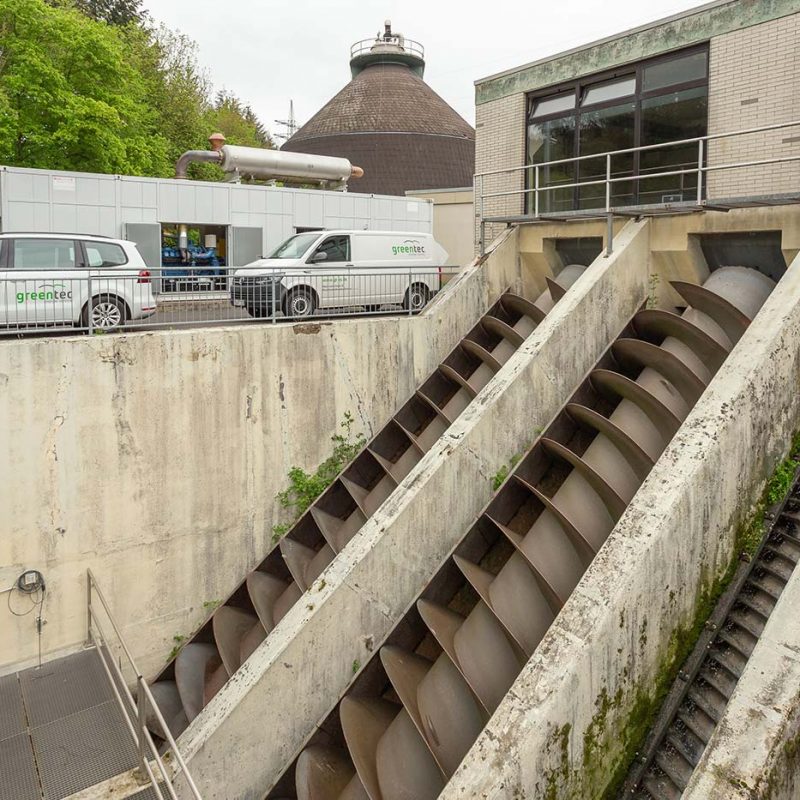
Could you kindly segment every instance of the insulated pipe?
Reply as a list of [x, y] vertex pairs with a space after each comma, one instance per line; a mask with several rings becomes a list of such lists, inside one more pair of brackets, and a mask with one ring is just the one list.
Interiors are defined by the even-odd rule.
[[221, 149], [222, 157], [221, 166], [226, 173], [237, 173], [258, 178], [284, 178], [296, 180], [334, 182], [345, 182], [351, 178], [363, 177], [363, 170], [359, 167], [354, 166], [345, 158], [290, 152], [270, 149], [226, 145]]
[[212, 163], [221, 164], [222, 160], [222, 155], [220, 151], [200, 150], [191, 150], [182, 154], [176, 163], [176, 171], [175, 176], [178, 180], [187, 178], [187, 171], [190, 163]]

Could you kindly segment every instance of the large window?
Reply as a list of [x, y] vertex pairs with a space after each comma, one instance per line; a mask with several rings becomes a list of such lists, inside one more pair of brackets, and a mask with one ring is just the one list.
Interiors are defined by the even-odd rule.
[[[537, 209], [532, 193], [527, 197], [527, 213], [542, 213], [605, 207], [606, 196], [605, 180], [608, 164], [605, 153], [703, 136], [707, 132], [708, 48], [696, 48], [552, 89], [528, 97], [527, 126], [527, 163], [533, 165], [595, 154], [599, 157], [542, 166], [538, 171], [538, 186], [548, 190], [540, 192]], [[694, 168], [697, 164], [697, 145], [690, 144], [612, 156], [610, 167], [613, 179], [611, 201], [614, 206], [687, 200], [696, 196], [697, 175], [678, 175], [630, 180], [626, 178], [654, 173]], [[536, 170], [527, 170], [527, 189], [536, 186]], [[592, 182], [598, 183], [577, 187], [570, 184]]]

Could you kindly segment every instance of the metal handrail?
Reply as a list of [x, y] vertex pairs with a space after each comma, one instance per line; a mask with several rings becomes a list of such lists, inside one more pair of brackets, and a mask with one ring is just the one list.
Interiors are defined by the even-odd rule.
[[[481, 255], [485, 254], [485, 201], [491, 198], [513, 196], [527, 197], [533, 194], [534, 202], [533, 213], [528, 215], [533, 219], [540, 219], [540, 193], [596, 186], [605, 186], [605, 207], [591, 210], [608, 216], [608, 232], [607, 253], [611, 252], [613, 233], [612, 219], [615, 207], [612, 203], [612, 188], [615, 183], [644, 181], [667, 177], [697, 176], [696, 201], [698, 205], [702, 204], [705, 189], [704, 176], [712, 172], [786, 163], [800, 161], [800, 154], [796, 155], [718, 164], [707, 164], [708, 143], [715, 141], [800, 126], [800, 119], [786, 122], [691, 138], [572, 157], [475, 173], [475, 196], [477, 200], [480, 236], [479, 246]], [[635, 174], [615, 175], [612, 169], [612, 157], [689, 145], [697, 146], [697, 157], [692, 168], [639, 172]], [[551, 167], [600, 159], [605, 159], [605, 178], [542, 185], [541, 176]], [[515, 175], [519, 173], [533, 174], [533, 185], [516, 189], [493, 192], [485, 192], [485, 178], [501, 175]], [[661, 206], [665, 204], [651, 203], [642, 206]]]
[[[678, 146], [753, 134], [792, 127], [800, 126], [800, 119], [791, 122], [781, 123], [724, 133], [708, 134], [704, 136], [678, 140], [663, 143], [634, 147], [599, 153], [554, 160], [547, 162], [543, 162], [537, 166], [544, 167], [578, 161], [659, 149], [674, 146]], [[476, 173], [474, 177], [481, 177], [510, 172], [530, 169], [536, 165], [531, 164], [516, 167], [512, 167]]]
[[381, 37], [361, 40], [355, 43], [351, 47], [351, 59], [357, 56], [370, 53], [374, 48], [384, 46], [392, 46], [400, 48], [405, 52], [409, 54], [424, 58], [424, 48], [422, 44], [413, 40], [393, 34], [391, 39], [386, 40]]
[[[96, 647], [129, 731], [137, 748], [140, 769], [149, 779], [159, 799], [164, 800], [159, 782], [163, 783], [171, 800], [179, 800], [172, 783], [176, 772], [181, 772], [194, 800], [203, 800], [194, 781], [147, 683], [139, 669], [111, 613], [109, 605], [90, 568], [87, 568], [87, 638]], [[129, 664], [136, 677], [136, 699], [132, 694], [121, 669], [114, 659], [107, 656], [109, 641], [95, 612], [92, 600], [95, 594]], [[170, 771], [161, 756], [145, 723], [148, 710], [152, 712], [161, 727], [177, 765]], [[152, 759], [161, 777], [157, 778], [150, 763]], [[118, 688], [124, 689], [124, 699]]]

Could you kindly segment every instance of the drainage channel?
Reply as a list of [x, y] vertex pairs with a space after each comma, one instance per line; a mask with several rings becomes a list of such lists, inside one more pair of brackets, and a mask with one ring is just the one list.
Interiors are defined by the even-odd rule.
[[769, 617], [800, 558], [800, 469], [791, 488], [779, 507], [768, 512], [769, 528], [753, 559], [740, 564], [730, 585], [720, 599], [667, 697], [619, 796], [639, 800], [676, 800], [681, 797], [726, 707]]
[[[157, 678], [151, 689], [174, 736], [178, 736], [255, 650], [316, 579], [483, 388], [517, 350], [586, 268], [573, 264], [564, 268], [533, 303], [515, 293], [505, 292], [385, 426], [351, 462], [228, 599], [220, 606]], [[147, 720], [152, 733], [165, 738], [155, 717]]]
[[355, 679], [350, 688], [274, 786], [266, 787], [272, 800], [294, 797], [304, 800], [432, 800], [437, 797], [506, 694], [652, 468], [775, 285], [756, 270], [734, 267], [715, 271], [703, 286], [678, 282], [672, 284], [688, 305], [683, 315], [649, 308], [636, 314], [519, 463], [407, 613]]

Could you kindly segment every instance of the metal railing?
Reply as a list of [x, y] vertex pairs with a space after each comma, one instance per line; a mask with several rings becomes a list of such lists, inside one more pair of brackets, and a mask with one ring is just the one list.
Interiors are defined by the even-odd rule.
[[[702, 205], [710, 202], [706, 195], [708, 173], [800, 161], [800, 151], [792, 155], [732, 162], [708, 163], [709, 143], [716, 141], [786, 129], [800, 126], [800, 120], [734, 131], [573, 157], [482, 172], [475, 175], [475, 191], [480, 229], [480, 252], [485, 253], [485, 224], [495, 218], [486, 215], [486, 200], [493, 198], [519, 196], [523, 201], [523, 216], [534, 220], [557, 217], [574, 212], [592, 213], [609, 217], [609, 246], [611, 241], [611, 218], [618, 210], [633, 207], [645, 214], [648, 208], [667, 208], [677, 204], [673, 202], [665, 203], [623, 204], [614, 202], [614, 187], [627, 182], [636, 187], [634, 197], [638, 195], [641, 182], [667, 178], [694, 178], [690, 202]], [[614, 159], [628, 158], [655, 151], [668, 151], [678, 147], [695, 149], [696, 157], [690, 162], [673, 163], [665, 169], [631, 170], [629, 166], [615, 171]], [[591, 187], [603, 187], [603, 194], [600, 198], [602, 205], [556, 211], [544, 208], [550, 192], [569, 190], [576, 192]], [[578, 168], [584, 161], [604, 161], [604, 175], [583, 180], [546, 182], [552, 168], [572, 168], [579, 174]], [[498, 177], [522, 179], [520, 188], [498, 191], [486, 191], [487, 179]]]
[[[194, 799], [203, 800], [189, 772], [186, 764], [147, 683], [138, 668], [113, 618], [108, 604], [91, 570], [87, 568], [87, 638], [96, 648], [118, 704], [122, 710], [125, 723], [137, 749], [138, 757], [138, 769], [143, 783], [150, 782], [159, 800], [165, 800], [165, 795], [173, 800], [179, 800], [172, 781], [179, 772]], [[111, 655], [111, 644], [97, 615], [93, 597], [98, 600], [101, 608], [116, 637], [118, 647], [117, 652], [125, 656], [128, 671], [132, 674], [136, 692], [135, 699], [125, 678], [121, 655], [115, 660]], [[162, 758], [145, 723], [150, 713], [161, 728], [170, 749], [167, 755]], [[176, 762], [170, 766], [165, 762], [172, 761]]]
[[421, 312], [458, 268], [387, 269], [369, 268], [294, 268], [278, 271], [256, 266], [232, 268], [198, 266], [177, 270], [173, 267], [150, 269], [140, 273], [130, 269], [98, 269], [0, 270], [0, 337], [27, 333], [86, 332], [91, 334], [124, 330], [185, 327], [252, 322], [277, 322], [358, 316], [412, 315]]
[[422, 44], [416, 41], [400, 36], [393, 34], [389, 40], [382, 37], [361, 40], [355, 43], [351, 47], [351, 59], [355, 57], [373, 52], [380, 52], [383, 47], [396, 47], [407, 53], [424, 59], [424, 48]]

